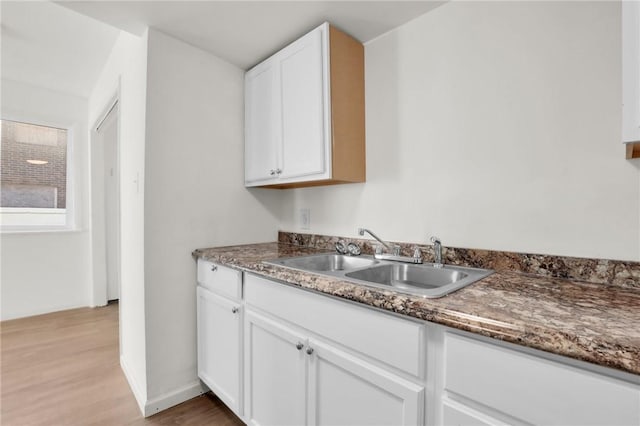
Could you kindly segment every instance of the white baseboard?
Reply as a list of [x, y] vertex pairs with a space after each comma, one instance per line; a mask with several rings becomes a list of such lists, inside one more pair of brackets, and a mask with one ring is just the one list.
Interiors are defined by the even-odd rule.
[[146, 418], [161, 411], [176, 405], [200, 395], [206, 392], [206, 388], [202, 386], [199, 380], [197, 381], [147, 401], [144, 407], [143, 413]]
[[123, 372], [126, 378], [133, 393], [141, 413], [146, 417], [145, 413], [146, 395], [141, 392], [139, 385], [135, 380], [132, 374], [130, 369], [127, 365], [124, 358], [121, 355], [120, 360], [120, 365]]
[[58, 305], [36, 308], [38, 309], [32, 309], [13, 311], [9, 310], [9, 314], [7, 309], [3, 308], [0, 313], [0, 321], [16, 319], [48, 314], [63, 311], [82, 308], [90, 307], [86, 304], [64, 304]]
[[179, 404], [207, 392], [209, 390], [197, 380], [187, 385], [149, 400], [146, 399], [146, 394], [142, 392], [140, 387], [133, 377], [129, 368], [123, 357], [120, 357], [120, 364], [141, 412], [144, 417], [148, 417], [166, 409]]

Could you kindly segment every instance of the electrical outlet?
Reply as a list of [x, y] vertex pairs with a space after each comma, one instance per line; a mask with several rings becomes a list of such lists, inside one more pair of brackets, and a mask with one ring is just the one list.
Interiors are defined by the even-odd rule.
[[299, 212], [300, 214], [300, 225], [301, 229], [310, 229], [310, 209], [308, 208], [301, 208]]

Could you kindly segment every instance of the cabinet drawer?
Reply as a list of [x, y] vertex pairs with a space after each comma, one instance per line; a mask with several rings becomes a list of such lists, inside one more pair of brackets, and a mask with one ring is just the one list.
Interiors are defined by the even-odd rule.
[[361, 353], [390, 365], [417, 377], [424, 377], [425, 355], [425, 325], [416, 321], [407, 320], [327, 297], [247, 274], [245, 278], [245, 299], [246, 303]]
[[499, 346], [445, 333], [445, 390], [452, 394], [457, 394], [503, 413], [533, 424], [561, 425], [640, 425], [640, 387], [612, 378]]
[[506, 426], [507, 424], [499, 421], [456, 402], [445, 399], [443, 403], [443, 415], [442, 426]]
[[198, 259], [197, 264], [197, 280], [200, 285], [210, 290], [215, 292], [237, 300], [241, 299], [242, 295], [242, 272], [230, 268], [215, 264], [206, 260]]

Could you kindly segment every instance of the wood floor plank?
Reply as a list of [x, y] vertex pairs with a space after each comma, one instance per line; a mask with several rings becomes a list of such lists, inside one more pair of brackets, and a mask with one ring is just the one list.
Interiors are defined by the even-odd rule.
[[8, 426], [46, 425], [50, 426], [101, 425], [202, 425], [231, 426], [243, 424], [218, 398], [210, 394], [201, 396], [147, 418], [142, 417], [119, 364], [118, 333], [118, 304], [114, 303], [102, 308], [83, 308], [20, 319], [0, 322], [0, 425]]

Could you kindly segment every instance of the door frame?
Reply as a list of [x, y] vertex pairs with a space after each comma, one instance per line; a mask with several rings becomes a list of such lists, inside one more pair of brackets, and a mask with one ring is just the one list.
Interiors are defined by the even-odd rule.
[[91, 128], [90, 149], [90, 208], [91, 238], [92, 306], [104, 306], [108, 303], [107, 290], [106, 238], [104, 199], [105, 195], [103, 178], [97, 183], [95, 174], [99, 172], [104, 174], [104, 156], [99, 154], [103, 152], [103, 146], [98, 146], [102, 141], [98, 130], [111, 113], [115, 113], [117, 122], [116, 159], [116, 184], [117, 199], [116, 214], [116, 255], [115, 264], [119, 297], [122, 298], [121, 249], [121, 205], [120, 201], [121, 193], [120, 164], [121, 166], [121, 122], [120, 83], [114, 94], [105, 105], [100, 115]]

